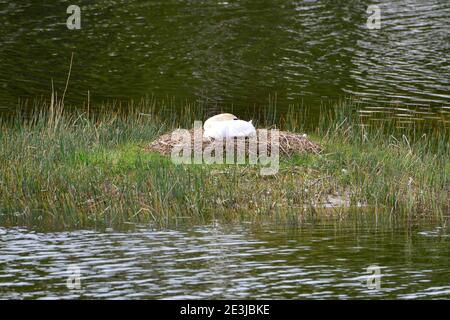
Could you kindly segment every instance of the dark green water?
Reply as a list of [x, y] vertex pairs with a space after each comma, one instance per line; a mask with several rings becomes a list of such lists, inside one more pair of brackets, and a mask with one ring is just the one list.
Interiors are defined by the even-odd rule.
[[[371, 219], [350, 221], [307, 224], [299, 228], [270, 225], [258, 227], [248, 224], [232, 227], [210, 225], [184, 230], [168, 230], [156, 231], [143, 227], [127, 232], [110, 231], [106, 232], [85, 231], [41, 233], [19, 228], [0, 228], [0, 298], [132, 298], [136, 299], [227, 298], [231, 299], [248, 298], [322, 299], [377, 298], [413, 299], [418, 298], [450, 298], [450, 233], [448, 226], [424, 223], [409, 226], [405, 221], [377, 223]], [[75, 292], [66, 287], [69, 266], [78, 266], [81, 276], [81, 289]], [[380, 268], [380, 288], [367, 288], [368, 267], [374, 265]]]
[[[17, 100], [49, 95], [53, 78], [56, 90], [63, 91], [71, 53], [76, 53], [67, 99], [72, 102], [84, 102], [90, 90], [92, 101], [138, 98], [148, 95], [157, 98], [169, 97], [181, 101], [207, 100], [210, 107], [233, 105], [235, 109], [258, 108], [267, 104], [270, 96], [277, 96], [277, 105], [281, 111], [294, 103], [314, 107], [352, 94], [364, 103], [364, 113], [369, 115], [385, 112], [391, 117], [406, 119], [441, 119], [450, 113], [450, 99], [449, 28], [450, 4], [447, 0], [341, 1], [260, 1], [192, 1], [172, 0], [156, 1], [118, 0], [76, 1], [81, 8], [81, 30], [68, 30], [66, 26], [68, 1], [22, 1], [0, 0], [0, 109], [11, 111], [17, 106]], [[368, 30], [366, 23], [368, 16], [366, 9], [369, 4], [379, 4], [381, 11], [381, 30]]]

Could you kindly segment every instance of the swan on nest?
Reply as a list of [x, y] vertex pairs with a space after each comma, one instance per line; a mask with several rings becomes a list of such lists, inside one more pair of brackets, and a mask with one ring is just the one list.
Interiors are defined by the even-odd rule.
[[231, 114], [227, 113], [223, 113], [212, 117], [206, 120], [204, 124], [204, 137], [207, 138], [222, 139], [226, 138], [243, 137], [248, 137], [256, 135], [256, 130], [252, 123], [252, 120], [248, 121], [240, 120], [235, 116]]

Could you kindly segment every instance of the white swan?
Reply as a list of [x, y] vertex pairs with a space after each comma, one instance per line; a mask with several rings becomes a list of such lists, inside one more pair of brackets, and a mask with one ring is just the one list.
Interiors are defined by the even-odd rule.
[[224, 113], [212, 117], [206, 120], [204, 124], [204, 137], [209, 138], [220, 139], [236, 137], [248, 137], [256, 135], [256, 130], [251, 121], [247, 122], [247, 121], [240, 120], [235, 116], [228, 113]]

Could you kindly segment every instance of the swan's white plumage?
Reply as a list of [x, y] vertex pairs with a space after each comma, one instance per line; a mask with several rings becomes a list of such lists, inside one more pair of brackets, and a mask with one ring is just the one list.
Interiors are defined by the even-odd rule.
[[238, 119], [235, 115], [228, 113], [223, 113], [211, 117], [206, 120], [204, 124], [204, 129], [207, 130], [213, 128], [216, 123], [222, 121], [236, 120]]
[[238, 137], [248, 137], [256, 135], [256, 130], [251, 121], [247, 122], [242, 120], [219, 120], [210, 118], [205, 122], [204, 129], [204, 137], [209, 138], [220, 139]]

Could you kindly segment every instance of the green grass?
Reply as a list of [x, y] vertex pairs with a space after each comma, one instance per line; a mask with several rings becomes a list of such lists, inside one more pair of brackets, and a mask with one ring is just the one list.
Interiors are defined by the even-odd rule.
[[[128, 106], [126, 114], [113, 106], [104, 106], [94, 113], [81, 108], [74, 111], [63, 111], [60, 104], [42, 106], [25, 120], [20, 116], [0, 123], [0, 225], [23, 225], [48, 228], [73, 228], [118, 226], [127, 223], [151, 223], [157, 226], [200, 223], [217, 219], [228, 222], [269, 220], [298, 223], [310, 219], [331, 216], [343, 218], [359, 204], [365, 206], [357, 212], [375, 211], [386, 214], [439, 219], [448, 213], [448, 189], [450, 172], [448, 131], [445, 127], [397, 129], [394, 123], [365, 127], [351, 105], [342, 105], [322, 111], [318, 124], [313, 126], [305, 121], [304, 112], [296, 112], [292, 108], [284, 117], [276, 115], [276, 110], [264, 111], [259, 118], [259, 127], [276, 124], [283, 129], [308, 133], [312, 139], [322, 144], [324, 151], [321, 155], [298, 155], [289, 159], [282, 159], [279, 173], [274, 176], [260, 176], [258, 167], [246, 165], [173, 165], [169, 158], [147, 152], [142, 149], [160, 134], [176, 127], [190, 127], [195, 119], [205, 119], [205, 113], [202, 105], [170, 106], [156, 108], [153, 102], [143, 101], [139, 104]], [[318, 204], [331, 195], [348, 199], [351, 208], [321, 209]]]

